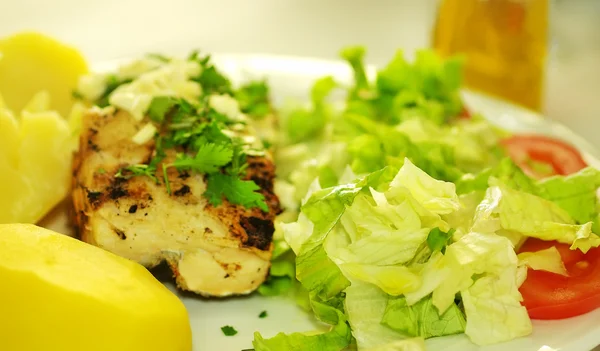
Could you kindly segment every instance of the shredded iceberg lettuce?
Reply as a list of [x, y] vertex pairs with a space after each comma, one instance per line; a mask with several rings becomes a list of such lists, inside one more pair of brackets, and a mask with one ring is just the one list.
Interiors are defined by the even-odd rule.
[[[281, 217], [281, 235], [287, 246], [274, 258], [271, 279], [261, 288], [266, 295], [284, 294], [292, 288], [308, 299], [307, 306], [319, 320], [332, 326], [329, 332], [281, 334], [267, 340], [257, 332], [254, 343], [255, 350], [338, 350], [346, 348], [364, 351], [424, 350], [427, 338], [464, 333], [477, 345], [498, 343], [531, 334], [532, 326], [518, 289], [525, 279], [528, 268], [566, 275], [566, 270], [557, 249], [551, 249], [517, 255], [518, 248], [528, 237], [559, 241], [583, 252], [600, 245], [597, 189], [600, 185], [600, 172], [590, 167], [570, 176], [556, 176], [542, 180], [531, 179], [504, 152], [499, 142], [507, 133], [491, 125], [478, 115], [464, 121], [456, 118], [463, 107], [460, 99], [461, 59], [442, 60], [429, 51], [417, 53], [414, 63], [408, 62], [400, 52], [371, 80], [364, 65], [365, 49], [351, 46], [340, 54], [353, 71], [354, 81], [348, 88], [328, 77], [318, 80], [312, 88], [310, 107], [293, 110], [282, 117], [283, 132], [275, 146], [280, 196], [287, 209]], [[345, 105], [339, 109], [327, 101], [341, 90], [346, 90]]]

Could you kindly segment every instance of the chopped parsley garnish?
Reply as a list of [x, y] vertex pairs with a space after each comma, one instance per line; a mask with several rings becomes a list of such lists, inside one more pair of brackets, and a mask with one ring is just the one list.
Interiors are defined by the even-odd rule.
[[163, 178], [164, 180], [166, 189], [168, 194], [171, 195], [172, 191], [171, 190], [170, 183], [167, 170], [168, 166], [165, 164], [163, 164], [162, 167]]
[[190, 156], [187, 154], [179, 154], [176, 161], [169, 166], [175, 166], [178, 170], [183, 171], [191, 170], [201, 173], [214, 173], [218, 171], [220, 167], [224, 166], [232, 161], [233, 150], [222, 144], [218, 145], [213, 143], [205, 143], [200, 146], [195, 156]]
[[247, 208], [257, 207], [266, 212], [269, 210], [262, 194], [255, 192], [261, 188], [253, 181], [249, 180], [241, 180], [238, 176], [218, 173], [209, 175], [207, 188], [204, 195], [208, 198], [210, 203], [214, 206], [219, 206], [222, 202], [222, 197], [225, 196], [232, 204], [241, 205]]
[[205, 93], [226, 93], [231, 94], [232, 90], [230, 81], [222, 74], [217, 70], [210, 60], [210, 55], [203, 56], [202, 58], [196, 50], [189, 56], [188, 60], [198, 62], [202, 69], [199, 76], [192, 78], [196, 82], [200, 83]]
[[233, 336], [237, 334], [238, 333], [236, 329], [234, 327], [230, 326], [226, 326], [221, 327], [221, 328], [222, 331], [225, 336]]
[[268, 87], [264, 81], [262, 82], [258, 81], [256, 82], [252, 82], [243, 86], [237, 91], [235, 92], [235, 96], [239, 103], [241, 111], [255, 118], [260, 118], [269, 114], [271, 110], [268, 95], [269, 94]]
[[152, 100], [148, 110], [148, 116], [151, 120], [159, 123], [163, 121], [167, 113], [172, 110], [172, 108], [178, 103], [177, 99], [170, 97], [157, 97]]
[[109, 75], [107, 78], [106, 86], [105, 90], [101, 96], [95, 103], [100, 107], [105, 107], [109, 105], [109, 98], [110, 94], [120, 86], [128, 83], [132, 82], [132, 79], [121, 79], [115, 75]]
[[135, 176], [146, 176], [152, 179], [156, 183], [158, 183], [158, 180], [155, 175], [156, 171], [156, 168], [150, 165], [138, 164], [136, 165], [131, 165], [123, 168], [118, 171], [115, 175], [116, 178], [122, 178], [127, 179], [131, 178]]
[[106, 174], [106, 170], [104, 168], [100, 168], [96, 170], [96, 174], [103, 175], [101, 174]]
[[267, 315], [267, 311], [262, 311], [259, 315], [258, 317], [262, 319], [262, 318], [266, 318], [268, 314]]
[[[212, 94], [229, 94], [241, 101], [240, 109], [256, 115], [267, 114], [270, 110], [267, 87], [264, 82], [250, 84], [234, 93], [230, 81], [212, 65], [209, 55], [202, 56], [195, 52], [187, 59], [196, 62], [201, 66], [201, 73], [188, 79], [199, 83], [202, 88], [202, 95], [194, 101], [172, 96], [155, 96], [151, 101], [145, 114], [156, 128], [154, 153], [145, 164], [134, 164], [121, 168], [115, 176], [126, 179], [138, 176], [148, 177], [157, 184], [163, 184], [170, 195], [172, 190], [169, 174], [176, 172], [188, 174], [195, 173], [204, 175], [207, 183], [204, 195], [213, 206], [218, 206], [225, 200], [232, 204], [252, 208], [256, 207], [264, 211], [269, 210], [259, 186], [252, 180], [245, 180], [247, 166], [247, 155], [259, 155], [264, 151], [253, 148], [252, 143], [244, 134], [247, 129], [244, 120], [234, 120], [215, 110], [210, 104]], [[105, 92], [96, 104], [102, 107], [108, 105], [110, 94], [122, 84], [129, 83], [131, 79], [121, 79], [116, 75], [108, 75]], [[159, 55], [151, 54], [147, 57], [152, 57], [169, 64], [170, 59]]]
[[201, 101], [198, 107], [187, 101], [170, 97], [155, 97], [151, 102], [148, 113], [151, 120], [160, 124], [161, 135], [157, 137], [155, 152], [149, 164], [134, 165], [123, 168], [117, 173], [117, 177], [147, 176], [158, 183], [157, 172], [159, 164], [163, 161], [167, 149], [177, 150], [177, 158], [169, 163], [162, 163], [160, 171], [162, 180], [168, 193], [171, 194], [171, 187], [168, 176], [168, 168], [174, 168], [179, 172], [195, 172], [207, 175], [207, 188], [204, 195], [214, 207], [220, 205], [224, 198], [233, 204], [250, 208], [257, 207], [266, 212], [268, 208], [263, 195], [258, 192], [260, 188], [253, 180], [243, 180], [247, 166], [246, 157], [242, 147], [241, 139], [224, 133], [228, 126], [220, 115], [206, 106], [206, 101]]

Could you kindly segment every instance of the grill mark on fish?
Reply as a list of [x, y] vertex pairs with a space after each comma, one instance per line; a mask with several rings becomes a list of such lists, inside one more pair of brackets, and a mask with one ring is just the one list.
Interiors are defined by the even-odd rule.
[[87, 143], [89, 148], [90, 149], [95, 152], [101, 151], [97, 144], [94, 143], [92, 139], [88, 139]]
[[124, 231], [123, 231], [119, 229], [115, 228], [114, 231], [120, 239], [125, 240], [127, 239], [127, 237]]
[[98, 208], [99, 206], [102, 202], [103, 194], [102, 192], [92, 191], [86, 188], [84, 188], [86, 192], [88, 201], [89, 201], [93, 208]]
[[176, 190], [173, 194], [176, 196], [184, 196], [189, 193], [190, 193], [191, 190], [189, 186], [184, 184], [180, 189]]
[[120, 198], [128, 196], [129, 194], [128, 190], [125, 187], [127, 180], [123, 178], [115, 178], [117, 177], [113, 178], [111, 183], [108, 188], [108, 191], [110, 199], [115, 200], [119, 199]]
[[259, 218], [255, 217], [241, 217], [240, 224], [244, 229], [247, 235], [246, 245], [258, 248], [259, 249], [264, 250], [268, 249], [273, 237], [274, 229], [274, 225], [272, 221]]

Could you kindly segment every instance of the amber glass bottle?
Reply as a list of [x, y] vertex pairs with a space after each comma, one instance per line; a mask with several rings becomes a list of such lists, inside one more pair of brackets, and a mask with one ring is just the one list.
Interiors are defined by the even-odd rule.
[[441, 0], [433, 33], [432, 45], [443, 56], [458, 54], [464, 54], [466, 59], [465, 70], [465, 82], [468, 87], [503, 98], [536, 110], [541, 109], [548, 40], [548, 0]]

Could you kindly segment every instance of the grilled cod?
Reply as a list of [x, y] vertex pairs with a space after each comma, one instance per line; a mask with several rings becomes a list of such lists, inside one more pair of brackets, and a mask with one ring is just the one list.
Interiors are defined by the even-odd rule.
[[273, 190], [275, 168], [269, 154], [247, 155], [244, 179], [254, 181], [260, 188], [257, 192], [263, 195], [268, 211], [236, 205], [224, 198], [220, 205], [215, 206], [203, 195], [207, 188], [207, 176], [201, 173], [181, 171], [171, 167], [163, 175], [161, 165], [170, 163], [177, 159], [179, 150], [167, 149], [154, 177], [123, 177], [119, 172], [129, 165], [148, 164], [157, 152], [156, 138], [149, 138], [142, 143], [134, 139], [148, 123], [122, 109], [111, 107], [103, 109], [93, 108], [83, 116], [79, 150], [76, 154], [73, 167], [73, 215], [77, 230], [82, 240], [137, 262], [149, 268], [166, 261], [173, 272], [178, 288], [207, 296], [224, 296], [250, 293], [266, 280], [269, 270], [273, 247], [274, 218], [280, 211], [279, 201]]

